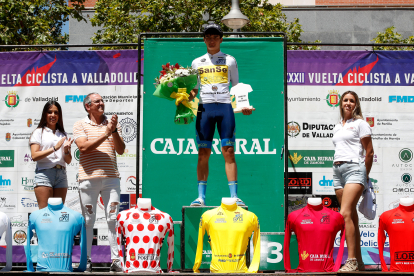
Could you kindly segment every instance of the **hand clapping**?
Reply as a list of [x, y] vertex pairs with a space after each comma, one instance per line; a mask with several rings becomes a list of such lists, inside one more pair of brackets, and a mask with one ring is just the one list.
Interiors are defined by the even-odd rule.
[[112, 115], [111, 119], [109, 120], [108, 121], [106, 133], [107, 136], [109, 136], [114, 132], [116, 128], [118, 123], [118, 119], [117, 115], [113, 114], [115, 115]]

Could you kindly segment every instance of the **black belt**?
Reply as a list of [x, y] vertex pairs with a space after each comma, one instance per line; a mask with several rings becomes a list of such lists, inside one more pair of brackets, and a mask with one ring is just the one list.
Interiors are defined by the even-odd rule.
[[339, 161], [332, 163], [335, 165], [340, 165], [346, 163], [354, 163], [356, 162], [348, 161]]

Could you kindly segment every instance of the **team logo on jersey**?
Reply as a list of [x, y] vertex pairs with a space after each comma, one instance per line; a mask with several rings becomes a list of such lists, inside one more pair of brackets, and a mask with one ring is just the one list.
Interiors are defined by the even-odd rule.
[[330, 257], [326, 254], [310, 254], [310, 261], [325, 261], [326, 258], [328, 258]]
[[133, 249], [131, 249], [129, 253], [130, 253], [130, 260], [133, 261], [135, 260], [135, 250]]
[[324, 215], [326, 216], [322, 216], [321, 221], [320, 219], [321, 224], [329, 224], [330, 222], [330, 216], [328, 215]]
[[312, 220], [310, 219], [305, 219], [301, 221], [301, 224], [313, 224]]
[[305, 214], [302, 216], [306, 217], [310, 217], [310, 215], [309, 214]]
[[395, 252], [395, 261], [414, 261], [414, 251], [401, 251], [399, 252]]
[[199, 61], [204, 62], [207, 60], [204, 58]]
[[240, 212], [235, 212], [235, 217], [234, 215], [233, 222], [236, 223], [242, 223], [243, 221], [243, 214], [239, 213]]
[[219, 64], [224, 64], [222, 65], [226, 64], [226, 59], [223, 57], [218, 57], [218, 59], [216, 63]]
[[224, 219], [226, 218], [216, 218], [215, 224], [216, 223], [226, 223], [228, 222]]
[[45, 212], [43, 216], [50, 216], [50, 214], [46, 213]]
[[232, 258], [232, 254], [230, 252], [228, 256], [230, 258]]
[[52, 252], [46, 253], [48, 252], [42, 252], [42, 258], [71, 258], [71, 255], [68, 253], [60, 253]]
[[60, 218], [59, 219], [60, 222], [69, 222], [69, 214], [62, 212], [62, 214]]
[[209, 84], [228, 83], [228, 66], [224, 65], [207, 65], [209, 66], [205, 66], [198, 68], [199, 73], [202, 86], [203, 85]]
[[302, 260], [306, 260], [308, 257], [309, 255], [310, 254], [305, 251], [303, 251], [303, 253], [301, 255]]
[[157, 255], [153, 254], [138, 254], [137, 259], [138, 260], [148, 261], [157, 260], [159, 259]]
[[219, 88], [215, 85], [213, 85], [212, 88], [213, 91], [217, 91], [218, 89]]
[[149, 220], [149, 223], [155, 224], [159, 224], [158, 223], [161, 218], [162, 217], [158, 214], [154, 214], [153, 216], [152, 214]]
[[400, 217], [402, 215], [398, 213], [397, 213], [393, 216]]
[[216, 214], [222, 216], [224, 215], [224, 213], [220, 211]]

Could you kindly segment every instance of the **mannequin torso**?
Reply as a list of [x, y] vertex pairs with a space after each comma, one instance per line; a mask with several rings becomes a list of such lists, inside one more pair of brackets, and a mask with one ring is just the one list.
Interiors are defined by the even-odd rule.
[[139, 209], [148, 209], [150, 210], [152, 205], [151, 203], [151, 199], [149, 198], [139, 198], [137, 201], [137, 205]]
[[406, 206], [410, 206], [414, 205], [414, 198], [400, 198], [400, 205]]
[[232, 198], [224, 197], [222, 199], [222, 203], [226, 205], [231, 205], [235, 204], [237, 199], [236, 198]]
[[308, 204], [315, 206], [323, 204], [322, 203], [322, 199], [320, 198], [308, 198]]
[[48, 200], [48, 204], [53, 205], [58, 205], [62, 204], [62, 198], [55, 197], [57, 198], [50, 197]]

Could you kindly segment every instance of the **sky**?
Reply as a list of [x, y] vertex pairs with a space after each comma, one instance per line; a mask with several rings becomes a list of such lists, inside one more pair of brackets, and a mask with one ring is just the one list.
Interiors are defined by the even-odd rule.
[[[69, 20], [66, 22], [65, 22], [62, 28], [62, 35], [65, 33], [69, 34]], [[66, 0], [66, 3], [68, 3], [68, 0]]]
[[68, 21], [66, 22], [65, 22], [62, 28], [62, 34], [66, 33], [69, 34], [69, 21]]

